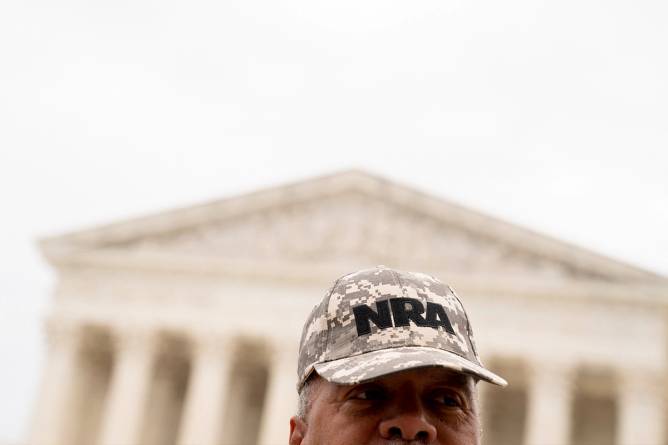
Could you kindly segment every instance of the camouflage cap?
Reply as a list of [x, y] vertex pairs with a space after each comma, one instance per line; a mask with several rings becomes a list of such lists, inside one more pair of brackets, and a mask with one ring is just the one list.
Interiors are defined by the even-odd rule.
[[298, 366], [298, 391], [314, 371], [327, 380], [339, 384], [355, 384], [403, 370], [431, 366], [440, 366], [502, 386], [507, 384], [504, 379], [484, 368], [479, 357], [468, 317], [461, 302], [452, 288], [426, 274], [398, 271], [382, 266], [345, 275], [338, 279], [319, 304], [314, 307], [304, 326], [300, 343]]

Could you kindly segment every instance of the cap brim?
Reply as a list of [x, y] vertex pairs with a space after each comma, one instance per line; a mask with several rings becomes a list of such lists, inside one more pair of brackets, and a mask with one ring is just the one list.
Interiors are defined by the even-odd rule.
[[460, 373], [468, 374], [488, 382], [501, 386], [507, 386], [506, 380], [484, 368], [460, 356], [444, 350], [427, 347], [409, 346], [378, 350], [354, 356], [317, 364], [314, 367], [318, 374], [328, 381], [339, 384], [356, 384], [375, 379], [387, 375], [406, 370], [433, 366], [442, 367]]

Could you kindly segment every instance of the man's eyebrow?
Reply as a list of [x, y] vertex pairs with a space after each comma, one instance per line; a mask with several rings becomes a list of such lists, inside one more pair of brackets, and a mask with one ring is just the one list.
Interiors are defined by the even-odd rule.
[[468, 396], [473, 396], [474, 392], [475, 383], [470, 376], [465, 375], [461, 374], [450, 374], [448, 375], [440, 376], [434, 379], [431, 386], [446, 386], [460, 388], [466, 392]]
[[438, 373], [434, 375], [434, 380], [459, 384], [468, 386], [469, 381], [472, 377], [465, 374], [459, 373], [450, 373], [452, 372], [442, 373], [438, 372]]
[[360, 383], [348, 385], [337, 384], [335, 390], [334, 395], [334, 399], [340, 401], [344, 400], [350, 393], [362, 388], [366, 385], [368, 385], [368, 381], [364, 383]]
[[377, 381], [373, 380], [365, 382], [349, 385], [341, 386], [341, 388], [344, 388], [346, 393], [353, 390], [369, 388], [385, 388], [389, 386], [381, 381]]

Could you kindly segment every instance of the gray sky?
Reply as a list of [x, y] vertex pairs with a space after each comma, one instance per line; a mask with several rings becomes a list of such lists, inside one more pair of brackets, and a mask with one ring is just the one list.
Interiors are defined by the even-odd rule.
[[436, 195], [668, 275], [668, 100], [667, 9], [666, 1], [528, 0], [461, 2], [270, 0], [190, 1], [9, 1], [0, 3], [0, 199], [4, 205], [0, 255], [0, 354], [5, 358], [0, 371], [0, 440], [18, 441], [23, 436], [35, 394], [43, 352], [40, 327], [54, 278], [35, 249], [35, 238], [204, 201], [347, 168], [363, 168]]

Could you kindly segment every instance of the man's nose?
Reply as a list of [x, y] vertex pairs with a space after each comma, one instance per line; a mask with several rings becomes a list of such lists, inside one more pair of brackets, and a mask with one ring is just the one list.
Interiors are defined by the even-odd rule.
[[419, 441], [424, 444], [431, 444], [435, 442], [437, 435], [436, 427], [425, 417], [424, 412], [419, 408], [399, 412], [394, 416], [381, 422], [379, 426], [381, 438], [393, 440]]

